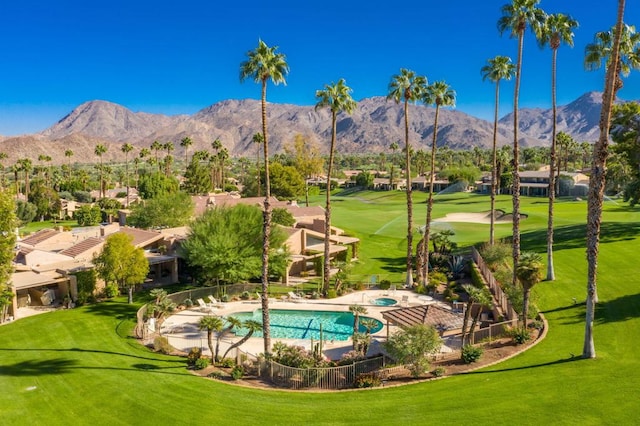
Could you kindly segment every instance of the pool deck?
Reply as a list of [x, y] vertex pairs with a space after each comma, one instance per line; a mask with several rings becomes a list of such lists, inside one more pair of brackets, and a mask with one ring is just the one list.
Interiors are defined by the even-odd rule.
[[[369, 354], [374, 354], [382, 352], [382, 343], [386, 340], [387, 332], [386, 322], [382, 316], [382, 312], [409, 306], [414, 306], [437, 303], [446, 306], [430, 297], [407, 290], [367, 290], [350, 293], [334, 299], [270, 299], [269, 308], [274, 309], [307, 310], [322, 310], [347, 312], [350, 305], [357, 304], [364, 306], [368, 312], [364, 315], [379, 320], [383, 323], [382, 330], [372, 335], [372, 343], [369, 349]], [[187, 352], [193, 347], [201, 347], [204, 354], [210, 354], [207, 344], [206, 332], [198, 330], [198, 323], [201, 317], [210, 314], [227, 317], [236, 312], [243, 312], [261, 309], [260, 300], [255, 300], [223, 303], [206, 311], [197, 306], [183, 310], [167, 318], [161, 325], [160, 333], [168, 339], [170, 344], [177, 349]], [[330, 359], [338, 359], [345, 353], [352, 349], [351, 339], [346, 341], [326, 341], [323, 346], [325, 355]], [[257, 355], [264, 352], [264, 345], [262, 337], [252, 337], [239, 348], [252, 355]], [[309, 349], [311, 345], [311, 339], [280, 339], [272, 338], [272, 344], [278, 341], [303, 346]], [[232, 343], [242, 338], [233, 335], [220, 341], [221, 356]], [[378, 298], [393, 298], [399, 302], [395, 305], [389, 306], [381, 306], [373, 304], [373, 300]], [[441, 352], [450, 352], [455, 344], [451, 342], [445, 341]], [[398, 327], [391, 327], [390, 333], [394, 332]]]

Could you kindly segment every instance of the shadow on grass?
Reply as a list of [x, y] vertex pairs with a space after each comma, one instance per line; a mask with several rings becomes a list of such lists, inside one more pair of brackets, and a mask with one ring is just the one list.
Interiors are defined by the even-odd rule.
[[27, 352], [31, 351], [40, 353], [47, 352], [70, 352], [91, 353], [109, 355], [113, 355], [132, 358], [149, 361], [168, 363], [178, 363], [184, 365], [185, 361], [181, 359], [174, 359], [164, 360], [148, 357], [110, 351], [86, 349], [75, 348], [63, 349], [41, 348], [0, 348], [0, 352], [6, 351], [9, 352]]
[[372, 258], [382, 263], [381, 269], [390, 272], [397, 273], [401, 273], [406, 271], [406, 257], [397, 257], [393, 258], [389, 257], [372, 257]]
[[[554, 250], [559, 250], [581, 248], [586, 248], [586, 224], [580, 224], [576, 225], [560, 226], [554, 229]], [[602, 244], [621, 241], [628, 241], [636, 239], [640, 233], [640, 222], [623, 223], [621, 222], [605, 222], [601, 224], [600, 243]], [[527, 251], [546, 252], [546, 244], [547, 232], [545, 228], [540, 230], [528, 231], [521, 234], [522, 245], [527, 247]]]
[[136, 313], [140, 306], [133, 304], [129, 304], [110, 300], [84, 306], [84, 308], [88, 313], [98, 315], [111, 317], [122, 320], [124, 319], [135, 318]]
[[463, 374], [475, 375], [473, 374], [487, 374], [514, 371], [532, 369], [548, 366], [573, 362], [584, 360], [581, 356], [570, 353], [568, 358], [560, 359], [552, 361], [541, 363], [522, 366], [518, 367], [497, 369], [493, 370], [485, 371], [474, 371]]
[[596, 323], [604, 323], [625, 321], [640, 317], [640, 293], [638, 294], [626, 295], [608, 301], [600, 302], [596, 305], [595, 314], [595, 319]]
[[18, 377], [23, 376], [33, 376], [58, 375], [70, 373], [73, 368], [77, 368], [77, 360], [62, 358], [55, 358], [53, 359], [45, 359], [29, 360], [7, 365], [0, 367], [0, 375], [5, 376], [14, 376]]

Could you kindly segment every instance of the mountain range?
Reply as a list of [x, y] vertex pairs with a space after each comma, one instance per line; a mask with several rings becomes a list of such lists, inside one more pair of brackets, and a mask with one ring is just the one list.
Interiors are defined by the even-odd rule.
[[[210, 148], [212, 140], [218, 138], [233, 156], [255, 155], [257, 147], [252, 141], [252, 136], [261, 130], [260, 100], [222, 100], [192, 115], [171, 116], [132, 111], [120, 105], [105, 101], [90, 101], [79, 106], [51, 127], [39, 133], [15, 137], [0, 137], [0, 151], [8, 155], [7, 164], [22, 158], [36, 159], [40, 153], [51, 156], [54, 164], [69, 161], [64, 155], [65, 150], [73, 150], [72, 162], [96, 162], [94, 148], [98, 143], [108, 147], [103, 159], [123, 161], [124, 155], [119, 149], [126, 141], [138, 148], [149, 147], [153, 141], [174, 142], [174, 155], [185, 155], [179, 144], [181, 139], [188, 136], [194, 141], [188, 152]], [[372, 97], [358, 102], [356, 110], [350, 115], [339, 114], [337, 125], [337, 151], [341, 153], [367, 153], [388, 152], [391, 142], [397, 142], [401, 148], [404, 144], [403, 107], [383, 97]], [[331, 116], [327, 109], [316, 110], [311, 106], [269, 103], [267, 110], [271, 153], [277, 153], [299, 133], [319, 145], [321, 151], [327, 152], [331, 133]], [[442, 108], [439, 115], [437, 144], [455, 149], [469, 149], [475, 146], [486, 148], [492, 145], [493, 123], [471, 116], [461, 111]], [[602, 94], [598, 92], [588, 92], [572, 102], [557, 108], [557, 129], [569, 134], [578, 141], [594, 142], [598, 135], [598, 125]], [[519, 112], [521, 146], [546, 146], [550, 144], [552, 128], [552, 109], [522, 108]], [[427, 149], [432, 145], [435, 108], [419, 105], [410, 105], [410, 138], [414, 149]], [[499, 146], [512, 143], [512, 113], [499, 120], [497, 141]]]

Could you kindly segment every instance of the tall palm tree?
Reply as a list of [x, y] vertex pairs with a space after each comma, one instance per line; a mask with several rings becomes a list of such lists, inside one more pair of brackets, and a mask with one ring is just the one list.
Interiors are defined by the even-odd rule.
[[623, 34], [623, 20], [625, 4], [625, 0], [618, 0], [617, 22], [614, 32], [612, 48], [607, 61], [607, 68], [600, 120], [600, 133], [599, 138], [594, 147], [588, 195], [587, 242], [588, 277], [585, 324], [585, 334], [582, 358], [595, 358], [596, 354], [593, 336], [593, 326], [595, 315], [595, 306], [597, 302], [597, 263], [605, 181], [606, 165], [608, 154], [608, 140], [612, 109], [615, 96], [618, 77], [621, 52], [621, 41]]
[[125, 175], [127, 191], [126, 200], [125, 206], [128, 207], [129, 205], [129, 193], [130, 189], [129, 178], [128, 165], [129, 161], [128, 158], [129, 152], [133, 151], [133, 147], [130, 143], [126, 143], [122, 145], [121, 150], [125, 155]]
[[225, 191], [226, 176], [225, 175], [225, 167], [227, 164], [229, 157], [229, 150], [225, 147], [219, 151], [217, 156], [219, 164], [220, 172], [220, 181], [221, 185], [220, 186], [223, 192]]
[[210, 350], [211, 354], [211, 362], [214, 363], [215, 361], [216, 352], [214, 350], [212, 336], [213, 332], [220, 332], [224, 325], [222, 318], [215, 316], [211, 315], [207, 315], [200, 318], [198, 325], [199, 330], [206, 330], [207, 334], [207, 338], [208, 346]]
[[268, 134], [267, 129], [266, 94], [268, 80], [277, 85], [281, 83], [286, 84], [285, 78], [289, 71], [288, 65], [284, 54], [277, 52], [278, 47], [270, 47], [260, 39], [255, 49], [247, 52], [247, 60], [241, 63], [240, 70], [240, 80], [244, 81], [250, 77], [254, 82], [261, 84], [261, 109], [263, 144], [263, 149], [265, 165], [265, 192], [263, 230], [262, 277], [262, 290], [261, 299], [263, 311], [263, 334], [265, 353], [268, 357], [271, 349], [270, 326], [268, 304], [268, 290], [269, 238], [271, 231], [270, 183], [269, 170]]
[[408, 106], [409, 102], [415, 102], [419, 99], [427, 84], [427, 77], [420, 76], [416, 76], [415, 72], [402, 68], [399, 74], [393, 76], [388, 88], [388, 92], [387, 99], [392, 99], [398, 104], [403, 101], [404, 111], [405, 137], [405, 158], [406, 180], [407, 212], [407, 248], [406, 271], [406, 280], [405, 284], [408, 288], [413, 286], [413, 206], [411, 176], [411, 148], [409, 138], [409, 113]]
[[365, 306], [354, 304], [349, 306], [349, 311], [353, 314], [354, 318], [353, 325], [353, 334], [359, 333], [359, 329], [360, 315], [366, 315], [368, 312]]
[[257, 178], [257, 196], [260, 197], [261, 195], [261, 190], [260, 167], [260, 151], [264, 142], [263, 134], [258, 132], [253, 135], [252, 140], [257, 146], [256, 162]]
[[495, 241], [495, 201], [497, 190], [497, 131], [499, 108], [500, 80], [511, 80], [515, 72], [515, 66], [511, 61], [511, 57], [497, 55], [487, 61], [487, 65], [483, 66], [481, 70], [483, 81], [487, 79], [495, 83], [496, 88], [495, 93], [494, 120], [492, 150], [492, 168], [491, 187], [490, 210], [490, 235], [489, 244], [493, 245]]
[[180, 145], [180, 146], [184, 148], [185, 152], [185, 170], [189, 163], [188, 152], [188, 148], [193, 145], [193, 141], [187, 136], [181, 140]]
[[209, 157], [211, 169], [211, 184], [213, 189], [217, 188], [219, 184], [219, 179], [220, 159], [219, 155], [220, 151], [223, 147], [223, 145], [219, 138], [216, 138], [211, 144], [213, 151]]
[[162, 145], [162, 149], [166, 151], [166, 155], [164, 161], [165, 171], [165, 175], [170, 177], [171, 173], [171, 166], [173, 159], [171, 152], [173, 152], [175, 148], [173, 142], [170, 141], [163, 144]]
[[94, 150], [95, 155], [99, 157], [100, 161], [99, 173], [100, 177], [99, 182], [100, 180], [100, 197], [104, 199], [105, 193], [104, 183], [103, 176], [103, 156], [107, 151], [107, 150], [106, 146], [102, 144], [97, 144]]
[[337, 115], [342, 112], [350, 114], [354, 111], [357, 105], [351, 96], [352, 89], [346, 84], [344, 79], [340, 79], [337, 83], [333, 83], [324, 86], [324, 89], [316, 91], [316, 96], [317, 102], [315, 108], [318, 109], [327, 107], [331, 110], [332, 123], [332, 127], [329, 157], [327, 168], [326, 198], [325, 213], [324, 263], [323, 288], [323, 294], [326, 296], [329, 289], [330, 261], [331, 208], [330, 204], [331, 186], [331, 178], [333, 163], [337, 131]]
[[513, 163], [514, 164], [512, 190], [513, 212], [513, 235], [512, 239], [513, 249], [513, 285], [517, 283], [516, 271], [520, 253], [520, 183], [519, 174], [518, 105], [521, 75], [524, 34], [528, 25], [537, 34], [545, 15], [543, 11], [537, 7], [540, 0], [513, 0], [508, 4], [504, 5], [501, 9], [502, 15], [497, 24], [500, 33], [509, 32], [511, 37], [518, 39], [518, 56], [517, 61], [513, 108], [514, 126], [513, 153]]
[[571, 47], [573, 46], [574, 29], [578, 27], [578, 22], [569, 16], [560, 13], [552, 14], [547, 16], [541, 28], [539, 36], [539, 42], [541, 46], [549, 45], [552, 51], [552, 79], [551, 83], [552, 109], [552, 141], [550, 149], [550, 162], [548, 196], [549, 196], [548, 207], [547, 252], [547, 280], [551, 281], [555, 280], [555, 274], [553, 260], [553, 229], [554, 217], [555, 187], [555, 176], [554, 169], [556, 165], [556, 145], [557, 123], [556, 86], [556, 76], [557, 54], [558, 49], [563, 43]]
[[[4, 187], [4, 165], [0, 164], [0, 172], [2, 172], [2, 174], [0, 176], [0, 189], [1, 191]], [[0, 152], [0, 161], [2, 161], [8, 158], [8, 155], [4, 152]]]
[[154, 140], [151, 145], [150, 147], [153, 152], [154, 150], [155, 156], [155, 164], [156, 162], [158, 168], [158, 172], [160, 172], [160, 170], [159, 151], [163, 149], [163, 144], [158, 141], [159, 140]]
[[68, 181], [72, 180], [71, 179], [71, 158], [74, 154], [74, 153], [71, 149], [67, 149], [64, 153], [65, 157], [67, 157], [68, 176], [67, 177]]
[[425, 87], [427, 88], [423, 93], [422, 100], [425, 105], [435, 105], [435, 113], [433, 134], [431, 156], [431, 163], [429, 185], [429, 191], [427, 205], [426, 220], [424, 236], [424, 243], [422, 246], [423, 254], [422, 258], [424, 258], [422, 275], [425, 288], [429, 282], [428, 268], [429, 262], [429, 247], [430, 230], [433, 202], [433, 191], [435, 176], [435, 165], [437, 145], [438, 120], [440, 107], [451, 107], [455, 106], [456, 94], [446, 82], [442, 81], [437, 81]]
[[392, 142], [389, 147], [392, 152], [391, 158], [390, 181], [390, 188], [394, 190], [395, 172], [394, 166], [395, 162], [395, 152], [398, 150], [399, 146], [397, 142]]
[[253, 320], [246, 320], [242, 323], [242, 327], [248, 330], [247, 334], [238, 341], [229, 346], [223, 355], [222, 359], [226, 358], [228, 353], [234, 348], [239, 347], [252, 337], [254, 333], [262, 328], [262, 324], [260, 322]]
[[30, 186], [30, 175], [33, 168], [33, 164], [31, 159], [28, 158], [18, 159], [19, 170], [23, 171], [24, 173], [25, 193], [24, 191], [25, 196], [25, 200], [29, 200]]

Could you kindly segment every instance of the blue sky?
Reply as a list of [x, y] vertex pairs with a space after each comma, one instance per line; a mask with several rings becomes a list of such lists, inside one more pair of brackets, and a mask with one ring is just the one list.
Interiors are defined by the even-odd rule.
[[[134, 111], [170, 114], [193, 113], [223, 99], [260, 98], [259, 85], [239, 82], [239, 65], [260, 38], [286, 55], [290, 68], [286, 86], [268, 87], [268, 101], [313, 106], [315, 91], [325, 84], [345, 78], [356, 100], [386, 94], [391, 76], [404, 66], [428, 77], [429, 81], [444, 80], [457, 92], [457, 109], [488, 120], [492, 117], [494, 86], [481, 80], [480, 69], [487, 59], [499, 54], [516, 58], [516, 40], [498, 34], [496, 26], [504, 0], [413, 1], [337, 1], [309, 2], [301, 0], [227, 2], [191, 0], [113, 0], [105, 3], [74, 0], [24, 0], [3, 2], [0, 11], [0, 136], [30, 133], [46, 129], [84, 101], [99, 99], [118, 103]], [[594, 32], [610, 28], [615, 22], [617, 2], [596, 0], [542, 0], [539, 6], [549, 13], [567, 12], [580, 22], [573, 49], [561, 47], [558, 56], [558, 103], [568, 103], [587, 91], [602, 90], [604, 72], [585, 72], [582, 63], [585, 44], [592, 42]], [[530, 34], [526, 39], [520, 105], [528, 107], [550, 108], [550, 50], [540, 50]], [[640, 99], [640, 75], [630, 75], [620, 96], [625, 99]], [[625, 21], [640, 26], [640, 3], [628, 0]], [[511, 109], [513, 83], [502, 85], [501, 116]]]

